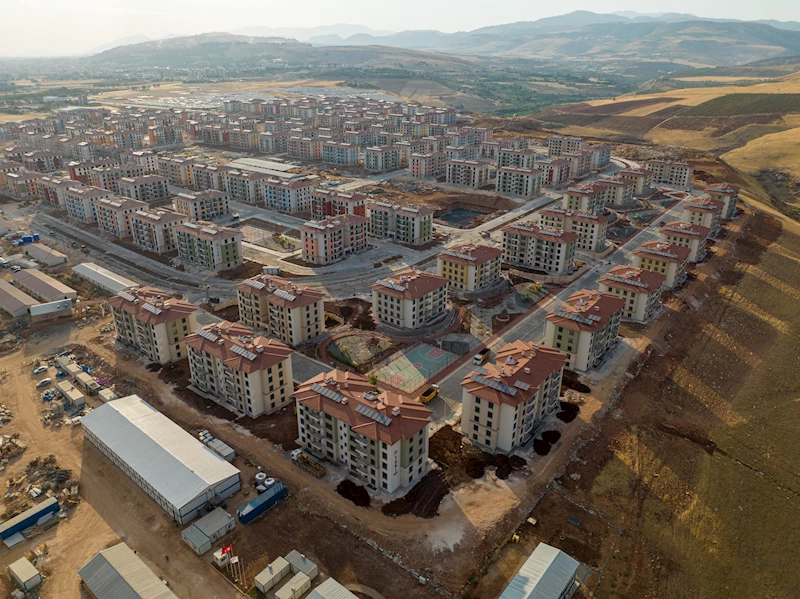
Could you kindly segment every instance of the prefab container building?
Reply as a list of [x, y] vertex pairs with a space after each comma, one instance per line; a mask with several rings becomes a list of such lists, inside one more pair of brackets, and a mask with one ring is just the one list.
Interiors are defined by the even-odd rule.
[[97, 599], [179, 599], [156, 574], [123, 542], [100, 552], [77, 572], [92, 597]]
[[256, 576], [254, 580], [254, 584], [258, 590], [265, 594], [273, 588], [286, 576], [291, 573], [291, 565], [284, 557], [278, 557]]
[[36, 322], [71, 316], [72, 312], [72, 300], [66, 299], [39, 304], [30, 307], [29, 311], [31, 315], [32, 322]]
[[348, 590], [333, 578], [329, 578], [314, 589], [311, 592], [305, 599], [358, 599], [355, 595]]
[[24, 269], [14, 273], [12, 276], [16, 284], [43, 302], [52, 302], [65, 299], [76, 300], [78, 296], [76, 291], [50, 276], [37, 270], [28, 269]]
[[116, 273], [94, 263], [83, 263], [73, 267], [72, 272], [88, 280], [98, 287], [115, 294], [133, 288], [139, 287], [139, 284]]
[[68, 381], [64, 380], [65, 381], [59, 381], [56, 385], [59, 390], [65, 399], [67, 399], [72, 406], [79, 407], [85, 405], [85, 396]]
[[544, 543], [539, 543], [535, 549], [503, 592], [499, 599], [537, 599], [541, 597], [552, 597], [558, 599], [571, 597], [578, 586], [576, 575], [580, 563], [560, 550]]
[[82, 422], [85, 438], [92, 443], [124, 472], [180, 524], [186, 524], [202, 513], [209, 504], [217, 505], [241, 489], [240, 471], [212, 452], [191, 435], [136, 395], [131, 395], [104, 404], [83, 417]]
[[98, 393], [98, 397], [104, 402], [112, 401], [119, 397], [115, 392], [107, 388], [103, 388]]
[[207, 445], [210, 449], [219, 455], [224, 459], [229, 462], [233, 461], [236, 455], [234, 450], [229, 446], [225, 443], [219, 439], [212, 439]]
[[217, 507], [208, 514], [199, 519], [187, 528], [182, 531], [182, 538], [198, 555], [202, 555], [211, 550], [213, 543], [229, 532], [235, 529], [236, 525], [235, 520], [231, 515], [221, 508]]
[[42, 583], [42, 578], [39, 572], [27, 558], [23, 557], [8, 566], [9, 572], [14, 579], [23, 591], [28, 592], [37, 586]]
[[286, 555], [286, 559], [291, 565], [293, 572], [302, 572], [308, 576], [312, 581], [318, 576], [319, 570], [317, 564], [309, 559], [297, 550], [293, 550], [288, 554]]
[[45, 245], [33, 243], [24, 247], [24, 253], [37, 262], [47, 266], [54, 266], [68, 262], [67, 261], [67, 256], [64, 254]]
[[59, 505], [56, 497], [51, 497], [16, 516], [0, 524], [0, 540], [4, 540], [33, 526], [41, 519], [48, 515], [59, 511]]
[[237, 510], [237, 515], [242, 524], [248, 524], [267, 511], [286, 496], [288, 492], [286, 488], [282, 483], [277, 482], [265, 492]]
[[274, 599], [297, 599], [300, 597], [311, 588], [311, 579], [305, 574], [301, 572], [298, 572], [285, 584], [275, 592]]
[[12, 285], [6, 280], [0, 279], [0, 308], [15, 318], [21, 317], [29, 313], [30, 308], [39, 304], [39, 301]]
[[78, 382], [89, 394], [93, 395], [97, 393], [101, 388], [98, 382], [92, 376], [85, 372], [79, 372], [75, 377], [76, 382]]
[[74, 380], [77, 380], [77, 377], [82, 374], [85, 374], [81, 367], [75, 363], [70, 363], [63, 366], [63, 370]]

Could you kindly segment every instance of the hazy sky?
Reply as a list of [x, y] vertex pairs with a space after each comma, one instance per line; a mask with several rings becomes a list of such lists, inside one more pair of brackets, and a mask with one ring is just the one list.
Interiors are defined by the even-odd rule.
[[[0, 55], [15, 56], [79, 54], [99, 45], [132, 35], [156, 37], [172, 34], [192, 34], [210, 31], [225, 31], [248, 26], [302, 27], [347, 23], [361, 24], [377, 29], [437, 29], [448, 32], [474, 29], [482, 26], [542, 18], [576, 10], [591, 10], [595, 12], [635, 11], [646, 12], [655, 11], [657, 6], [632, 0], [546, 2], [521, 0], [496, 4], [478, 0], [406, 0], [402, 2], [384, 2], [372, 0], [304, 0], [296, 3], [275, 0], [0, 0]], [[671, 0], [669, 11], [719, 18], [800, 20], [800, 0]]]

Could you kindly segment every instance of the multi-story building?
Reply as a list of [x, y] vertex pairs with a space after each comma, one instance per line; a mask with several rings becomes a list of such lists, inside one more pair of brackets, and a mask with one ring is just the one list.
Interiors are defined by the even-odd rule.
[[233, 169], [227, 166], [216, 166], [196, 163], [191, 165], [191, 173], [193, 188], [199, 190], [211, 190], [224, 191], [225, 187], [223, 174]]
[[301, 227], [302, 243], [302, 256], [304, 261], [310, 263], [318, 265], [328, 265], [343, 259], [348, 255], [365, 250], [367, 246], [368, 219], [363, 216], [345, 214], [326, 218], [322, 220], [312, 220], [307, 222]]
[[336, 216], [348, 214], [362, 216], [366, 216], [367, 195], [357, 193], [347, 193], [325, 189], [317, 189], [311, 192], [311, 206], [312, 218], [318, 220], [322, 220], [330, 216]]
[[592, 166], [593, 153], [587, 149], [582, 151], [573, 153], [565, 153], [560, 156], [561, 159], [569, 160], [570, 166], [570, 176], [573, 178], [581, 178], [587, 175], [591, 172]]
[[237, 291], [240, 321], [251, 328], [263, 331], [289, 345], [299, 345], [319, 335], [325, 330], [324, 303], [324, 294], [309, 288], [299, 287], [290, 281], [272, 275], [258, 275], [238, 283], [235, 287]]
[[539, 217], [541, 226], [552, 229], [558, 229], [574, 233], [578, 236], [577, 243], [577, 248], [589, 252], [600, 252], [604, 250], [606, 245], [606, 238], [609, 218], [603, 214], [595, 214], [572, 210], [557, 206], [552, 206], [540, 212]]
[[218, 218], [229, 216], [231, 214], [228, 193], [211, 189], [195, 193], [181, 193], [172, 197], [172, 209], [176, 212], [187, 216], [195, 220], [212, 220]]
[[293, 391], [292, 350], [280, 341], [259, 335], [244, 325], [225, 321], [200, 328], [185, 338], [191, 376], [190, 380], [193, 387], [206, 397], [237, 414], [253, 418], [276, 411], [292, 401]]
[[44, 176], [40, 173], [25, 171], [9, 172], [4, 175], [5, 179], [5, 184], [4, 189], [9, 196], [19, 199], [35, 198], [39, 196], [38, 183]]
[[228, 193], [231, 200], [252, 204], [259, 204], [263, 203], [263, 184], [265, 180], [269, 179], [269, 176], [263, 173], [248, 171], [230, 170], [223, 173], [224, 191]]
[[598, 144], [596, 145], [590, 145], [586, 148], [592, 152], [592, 167], [596, 169], [602, 169], [609, 165], [611, 160], [612, 146], [605, 144]]
[[367, 206], [369, 222], [369, 234], [381, 238], [391, 238], [398, 242], [413, 245], [421, 245], [432, 241], [434, 209], [425, 207], [395, 205], [387, 202], [372, 202]]
[[665, 275], [665, 287], [671, 289], [680, 286], [686, 279], [686, 270], [690, 253], [689, 248], [661, 241], [651, 241], [645, 243], [633, 252], [635, 257], [635, 267]]
[[127, 129], [123, 130], [105, 131], [104, 143], [126, 149], [141, 149], [143, 144], [144, 134], [140, 131]]
[[683, 206], [685, 219], [686, 217], [690, 223], [709, 228], [709, 237], [715, 237], [719, 234], [721, 227], [722, 216], [725, 209], [725, 203], [720, 200], [713, 199], [709, 197], [703, 197], [701, 198], [693, 198], [684, 202]]
[[559, 156], [566, 153], [577, 153], [582, 151], [585, 149], [586, 143], [582, 138], [576, 137], [554, 136], [548, 139], [548, 156]]
[[185, 222], [175, 227], [175, 233], [179, 259], [185, 264], [219, 272], [236, 268], [243, 264], [242, 246], [243, 232], [233, 229], [219, 226], [213, 223], [204, 221], [198, 221], [193, 223]]
[[312, 180], [307, 179], [287, 180], [266, 179], [261, 182], [261, 196], [266, 207], [276, 211], [290, 214], [309, 210], [311, 206], [311, 195], [316, 183]]
[[121, 239], [132, 236], [132, 228], [130, 218], [133, 213], [140, 210], [146, 210], [148, 207], [147, 203], [128, 198], [114, 196], [106, 198], [100, 198], [96, 200], [94, 204], [99, 228], [101, 232], [111, 235]]
[[383, 279], [372, 285], [372, 306], [373, 316], [376, 321], [396, 328], [413, 329], [424, 327], [445, 313], [447, 309], [447, 297], [448, 279], [431, 273], [413, 269], [407, 269]]
[[634, 196], [650, 196], [654, 192], [653, 181], [654, 172], [646, 169], [627, 169], [616, 172], [616, 177], [626, 181], [630, 181], [634, 183]]
[[559, 400], [562, 377], [568, 358], [566, 353], [550, 347], [541, 347], [531, 342], [517, 340], [498, 351], [494, 362], [473, 369], [462, 381], [462, 407], [461, 426], [462, 434], [474, 444], [487, 451], [508, 453], [529, 443], [540, 427], [550, 416], [559, 410]]
[[483, 245], [467, 244], [453, 247], [442, 251], [437, 257], [437, 271], [439, 275], [447, 279], [450, 289], [465, 292], [473, 292], [489, 287], [501, 279], [501, 263], [502, 251], [497, 248]]
[[727, 183], [716, 183], [708, 186], [706, 192], [712, 199], [723, 202], [722, 220], [730, 220], [734, 218], [736, 214], [736, 205], [738, 198], [739, 188]]
[[679, 221], [675, 221], [666, 224], [658, 230], [661, 239], [671, 244], [688, 248], [690, 252], [688, 258], [688, 262], [697, 262], [703, 259], [706, 253], [706, 243], [711, 231], [709, 228], [696, 224]]
[[691, 189], [693, 172], [693, 166], [687, 162], [666, 160], [654, 160], [647, 161], [646, 169], [652, 171], [653, 175], [653, 183], [672, 186], [686, 190]]
[[661, 294], [664, 289], [666, 278], [665, 274], [624, 265], [620, 265], [611, 269], [599, 279], [600, 290], [605, 293], [619, 297], [625, 302], [621, 317], [625, 319], [640, 322], [645, 322], [657, 316], [661, 309]]
[[496, 192], [503, 194], [507, 194], [530, 199], [538, 196], [541, 192], [542, 171], [538, 169], [534, 169], [511, 167], [501, 167], [497, 169], [496, 182]]
[[141, 150], [133, 151], [129, 150], [120, 153], [120, 158], [121, 164], [135, 164], [141, 166], [144, 170], [145, 174], [157, 173], [159, 169], [158, 162], [158, 155], [149, 150]]
[[510, 167], [517, 168], [528, 169], [535, 168], [536, 156], [535, 150], [526, 148], [516, 149], [509, 147], [501, 147], [497, 153], [497, 164], [498, 168]]
[[559, 186], [565, 184], [570, 180], [572, 164], [569, 160], [562, 158], [551, 158], [547, 159], [537, 159], [534, 166], [542, 171], [542, 186]]
[[574, 269], [574, 256], [578, 238], [577, 234], [561, 230], [542, 228], [531, 224], [515, 223], [504, 226], [501, 230], [503, 234], [503, 252], [502, 261], [510, 265], [520, 266], [536, 270], [540, 270], [552, 275], [566, 274]]
[[375, 172], [393, 171], [402, 168], [402, 163], [401, 150], [391, 145], [386, 146], [370, 147], [366, 148], [364, 155], [364, 165], [365, 169]]
[[564, 194], [562, 202], [563, 207], [569, 210], [574, 210], [586, 213], [597, 214], [602, 214], [605, 206], [606, 194], [606, 188], [599, 182], [591, 182], [569, 187]]
[[567, 368], [584, 372], [600, 365], [617, 341], [620, 320], [625, 304], [622, 298], [594, 290], [583, 289], [570, 295], [565, 305], [557, 307], [546, 316], [545, 345], [564, 351], [568, 354]]
[[322, 144], [321, 153], [322, 160], [324, 163], [349, 166], [359, 164], [360, 147], [357, 145], [344, 142], [328, 141]]
[[167, 179], [159, 175], [150, 174], [136, 177], [124, 177], [119, 180], [119, 195], [148, 203], [147, 204], [168, 200], [170, 196]]
[[489, 163], [472, 160], [453, 159], [446, 162], [446, 180], [449, 184], [477, 189], [489, 184]]
[[183, 142], [183, 129], [179, 126], [152, 126], [148, 128], [148, 137], [151, 146], [163, 145], [182, 144]]
[[62, 179], [54, 177], [44, 176], [38, 179], [37, 186], [40, 200], [44, 203], [54, 206], [65, 207], [65, 196], [66, 190], [70, 187], [80, 187], [81, 183], [67, 179]]
[[36, 150], [31, 152], [27, 152], [19, 156], [15, 156], [15, 161], [20, 162], [25, 169], [33, 172], [46, 173], [50, 173], [61, 170], [64, 166], [64, 161], [62, 155], [56, 152], [45, 150]]
[[267, 131], [258, 134], [259, 151], [265, 153], [282, 153], [287, 152], [287, 143], [289, 135], [288, 131]]
[[196, 314], [198, 310], [193, 304], [172, 298], [166, 292], [150, 287], [144, 287], [121, 292], [108, 300], [112, 310], [116, 332], [116, 342], [135, 349], [149, 360], [163, 364], [186, 357], [185, 337], [197, 328]]
[[170, 158], [159, 156], [158, 158], [159, 174], [164, 177], [172, 184], [183, 187], [193, 187], [192, 172], [192, 166], [197, 162], [193, 159]]
[[98, 199], [105, 198], [110, 198], [114, 196], [109, 190], [86, 186], [68, 187], [64, 193], [65, 206], [68, 216], [84, 223], [90, 223], [97, 222], [97, 216], [95, 203]]
[[294, 394], [297, 400], [299, 444], [313, 456], [346, 467], [348, 475], [370, 488], [390, 493], [415, 485], [429, 470], [428, 445], [431, 411], [417, 403], [397, 394], [379, 390], [360, 374], [335, 369], [330, 372], [320, 374], [300, 385]]
[[160, 254], [177, 250], [176, 227], [188, 220], [186, 216], [166, 209], [149, 209], [138, 210], [130, 214], [131, 231], [134, 242], [142, 249]]
[[615, 177], [599, 179], [596, 184], [605, 189], [605, 206], [613, 205], [618, 206], [632, 200], [634, 195], [635, 185], [634, 181]]
[[409, 172], [413, 178], [436, 178], [446, 174], [447, 157], [446, 154], [439, 152], [429, 152], [427, 153], [411, 153], [408, 160], [408, 168]]
[[87, 185], [91, 184], [91, 177], [95, 169], [100, 168], [112, 168], [121, 166], [120, 160], [110, 159], [98, 159], [79, 162], [75, 161], [71, 162], [67, 165], [70, 179], [74, 180]]

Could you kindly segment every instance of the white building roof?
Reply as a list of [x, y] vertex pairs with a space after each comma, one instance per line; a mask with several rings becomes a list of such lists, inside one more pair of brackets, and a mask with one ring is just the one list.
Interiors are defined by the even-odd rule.
[[357, 597], [333, 578], [329, 578], [314, 589], [305, 599], [357, 599]]
[[139, 284], [135, 282], [94, 263], [82, 263], [72, 268], [73, 272], [93, 282], [99, 286], [113, 293], [118, 293], [137, 286], [138, 288]]
[[202, 444], [198, 440], [136, 395], [132, 395], [104, 404], [82, 418], [82, 426], [93, 434], [165, 499], [178, 509], [186, 505], [209, 489], [239, 474], [238, 470]]
[[100, 552], [77, 572], [96, 599], [179, 599], [147, 566], [124, 542], [115, 546]]
[[30, 307], [38, 305], [40, 302], [12, 285], [6, 280], [0, 279], [0, 308], [13, 315], [19, 312], [26, 312]]
[[563, 552], [544, 543], [540, 543], [503, 592], [499, 599], [557, 599], [566, 587], [574, 581], [579, 562]]
[[26, 583], [40, 574], [39, 572], [27, 558], [22, 557], [8, 566], [9, 570], [15, 575], [18, 580]]

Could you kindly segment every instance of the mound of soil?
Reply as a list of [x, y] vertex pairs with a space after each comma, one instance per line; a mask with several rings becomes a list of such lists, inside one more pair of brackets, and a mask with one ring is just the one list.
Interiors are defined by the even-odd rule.
[[349, 500], [359, 507], [369, 507], [371, 500], [367, 489], [345, 478], [336, 488], [336, 490], [340, 495]]
[[526, 461], [522, 458], [518, 456], [510, 456], [501, 454], [493, 455], [482, 451], [481, 456], [486, 466], [492, 466], [496, 468], [495, 474], [500, 480], [505, 480], [516, 470], [523, 469], [526, 465]]
[[561, 437], [561, 433], [557, 431], [546, 431], [541, 434], [543, 439], [552, 445], [556, 443]]
[[573, 371], [565, 369], [562, 380], [562, 387], [574, 390], [580, 393], [591, 393], [591, 388], [581, 382], [580, 381], [578, 375]]
[[545, 456], [549, 453], [551, 448], [551, 444], [543, 439], [535, 439], [534, 442], [533, 447], [536, 454], [541, 456]]
[[580, 407], [576, 404], [573, 404], [568, 402], [560, 401], [560, 410], [557, 414], [557, 418], [563, 422], [568, 423], [573, 421], [578, 415], [580, 411]]
[[424, 477], [403, 497], [394, 500], [382, 506], [382, 511], [385, 515], [394, 516], [409, 514], [428, 519], [438, 515], [438, 507], [449, 491], [449, 487], [445, 481], [441, 471], [435, 470], [430, 472]]

